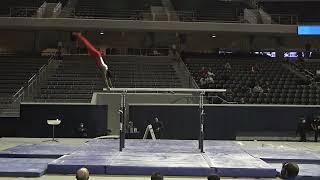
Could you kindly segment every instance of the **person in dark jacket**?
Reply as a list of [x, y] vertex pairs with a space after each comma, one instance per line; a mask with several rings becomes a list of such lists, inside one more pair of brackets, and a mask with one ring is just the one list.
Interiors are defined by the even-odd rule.
[[156, 117], [155, 116], [154, 121], [152, 124], [152, 128], [153, 126], [154, 133], [156, 137], [156, 139], [161, 139], [162, 137], [162, 135], [164, 127], [163, 122], [158, 119], [158, 117]]
[[320, 118], [319, 116], [315, 118], [311, 123], [311, 127], [314, 132], [314, 141], [317, 142], [319, 133], [320, 131]]
[[306, 142], [306, 136], [307, 128], [307, 124], [305, 118], [300, 118], [300, 120], [297, 127], [296, 134], [299, 134], [300, 136], [300, 142]]

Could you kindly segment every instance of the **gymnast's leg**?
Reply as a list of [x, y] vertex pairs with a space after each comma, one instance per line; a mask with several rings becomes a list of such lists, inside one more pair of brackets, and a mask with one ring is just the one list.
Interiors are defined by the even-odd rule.
[[105, 63], [102, 57], [100, 57], [100, 64], [99, 62], [102, 72], [102, 76], [105, 83], [107, 89], [110, 90], [111, 86], [112, 88], [111, 78], [111, 74], [108, 67]]
[[101, 70], [102, 76], [103, 79], [107, 89], [108, 89], [109, 91], [112, 86], [111, 79], [111, 74], [108, 69], [108, 67], [105, 63], [100, 52], [80, 33], [79, 32], [75, 32], [74, 31], [73, 36], [75, 36], [80, 40], [81, 40], [86, 47], [90, 55], [94, 57], [96, 59], [96, 63], [99, 69]]

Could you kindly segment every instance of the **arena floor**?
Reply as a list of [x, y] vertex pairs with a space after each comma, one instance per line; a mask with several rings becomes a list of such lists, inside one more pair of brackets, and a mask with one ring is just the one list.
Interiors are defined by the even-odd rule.
[[[281, 147], [285, 146], [300, 149], [309, 150], [313, 152], [317, 152], [320, 158], [320, 143], [308, 142], [303, 143], [299, 142], [294, 142], [272, 141], [236, 141], [236, 143], [240, 144], [247, 147]], [[10, 148], [23, 144], [45, 144], [41, 142], [48, 139], [32, 138], [0, 138], [0, 150], [4, 150]], [[138, 180], [150, 179], [150, 176], [112, 176], [96, 175], [92, 175], [90, 179], [95, 179], [97, 180], [102, 179], [125, 180], [123, 179], [130, 180]], [[57, 179], [65, 180], [74, 178], [72, 175], [45, 175], [39, 178], [19, 178], [20, 179], [26, 179], [49, 180]], [[59, 144], [66, 144], [73, 145], [82, 144], [89, 139], [59, 139]], [[182, 177], [166, 177], [164, 178], [174, 180], [187, 179], [207, 179], [204, 177]], [[221, 179], [255, 179], [253, 178], [231, 178], [227, 177]], [[0, 180], [5, 179], [17, 179], [17, 178], [5, 177], [0, 177]], [[267, 178], [259, 178], [262, 179], [269, 179]], [[268, 178], [271, 179], [273, 178]]]

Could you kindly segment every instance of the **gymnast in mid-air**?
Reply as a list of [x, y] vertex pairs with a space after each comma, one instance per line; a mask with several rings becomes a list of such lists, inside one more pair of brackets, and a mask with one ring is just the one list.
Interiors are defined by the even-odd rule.
[[86, 47], [90, 55], [94, 57], [96, 60], [96, 64], [100, 70], [107, 89], [110, 90], [110, 88], [112, 88], [111, 78], [111, 74], [109, 68], [108, 70], [108, 66], [105, 63], [100, 52], [79, 32], [73, 32], [72, 35], [78, 38]]

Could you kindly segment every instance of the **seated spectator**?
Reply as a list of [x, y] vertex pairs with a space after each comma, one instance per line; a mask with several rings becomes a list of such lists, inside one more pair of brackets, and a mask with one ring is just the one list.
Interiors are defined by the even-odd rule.
[[214, 175], [210, 175], [206, 178], [209, 180], [220, 180], [220, 176], [215, 174]]
[[246, 103], [244, 98], [242, 97], [240, 100], [241, 105], [242, 104], [245, 104]]
[[207, 76], [205, 80], [206, 84], [209, 86], [213, 84], [214, 84], [214, 80], [212, 76]]
[[227, 62], [224, 66], [224, 67], [229, 73], [231, 70], [231, 66], [229, 62]]
[[251, 66], [251, 72], [254, 73], [259, 71], [259, 67], [258, 64], [253, 65], [255, 66]]
[[265, 93], [269, 93], [270, 91], [270, 85], [268, 81], [267, 81], [262, 85], [262, 89], [266, 90], [265, 91]]
[[289, 162], [285, 162], [287, 163], [283, 163], [282, 170], [281, 168], [280, 178], [285, 179], [292, 179], [292, 180], [296, 178], [299, 172], [299, 168], [297, 164], [295, 163]]
[[206, 86], [207, 84], [206, 79], [203, 77], [201, 77], [200, 80], [200, 87], [202, 88]]
[[250, 80], [248, 84], [247, 84], [250, 89], [251, 92], [251, 89], [253, 89], [257, 83], [253, 80], [251, 80], [251, 82]]
[[215, 76], [214, 72], [213, 74], [211, 68], [209, 68], [208, 73], [207, 71], [208, 76], [215, 77]]
[[320, 70], [316, 70], [315, 81], [316, 82], [320, 82]]
[[88, 169], [83, 167], [84, 168], [80, 168], [76, 173], [76, 179], [79, 180], [88, 180], [89, 178], [89, 173]]
[[256, 87], [255, 85], [252, 91], [255, 93], [263, 93], [263, 91], [262, 87], [258, 84], [256, 84]]
[[243, 94], [249, 93], [250, 92], [250, 88], [247, 87], [247, 85], [242, 85], [240, 88], [239, 92], [241, 92]]
[[204, 67], [203, 66], [199, 72], [200, 77], [206, 77], [208, 73], [208, 69]]
[[163, 180], [163, 176], [158, 172], [154, 173], [151, 175], [151, 180]]

